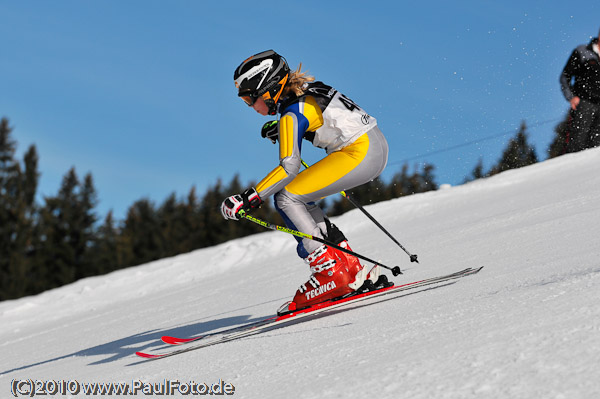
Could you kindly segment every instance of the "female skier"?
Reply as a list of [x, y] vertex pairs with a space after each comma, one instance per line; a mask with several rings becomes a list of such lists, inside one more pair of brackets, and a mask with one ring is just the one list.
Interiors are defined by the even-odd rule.
[[[388, 145], [374, 118], [343, 94], [301, 71], [301, 65], [292, 73], [284, 58], [271, 49], [247, 58], [234, 72], [234, 83], [243, 101], [261, 115], [280, 115], [279, 121], [266, 122], [262, 130], [262, 136], [279, 142], [279, 165], [254, 187], [225, 199], [220, 209], [225, 219], [239, 220], [239, 211], [249, 211], [260, 206], [267, 197], [274, 195], [275, 206], [289, 228], [317, 237], [324, 238], [346, 249], [350, 249], [345, 237], [326, 217], [314, 201], [366, 183], [380, 175], [387, 163]], [[299, 309], [353, 292], [362, 286], [366, 278], [375, 281], [380, 273], [377, 265], [369, 271], [361, 265], [357, 258], [313, 240], [298, 239], [298, 255], [310, 265], [311, 278], [297, 290], [293, 300], [280, 308], [280, 313]], [[301, 172], [301, 147], [303, 139], [326, 150], [327, 156]]]

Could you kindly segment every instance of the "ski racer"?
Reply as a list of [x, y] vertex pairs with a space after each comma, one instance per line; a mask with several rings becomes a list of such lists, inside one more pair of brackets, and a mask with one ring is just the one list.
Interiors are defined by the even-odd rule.
[[[343, 94], [301, 71], [302, 63], [292, 72], [285, 59], [271, 49], [251, 56], [240, 64], [234, 72], [234, 81], [240, 98], [262, 116], [279, 115], [279, 120], [266, 122], [260, 133], [275, 143], [279, 141], [279, 164], [255, 186], [223, 200], [221, 211], [224, 219], [239, 220], [241, 211], [247, 212], [260, 206], [267, 197], [274, 196], [275, 207], [289, 228], [335, 243], [344, 248], [350, 249], [346, 238], [337, 227], [330, 223], [323, 211], [314, 201], [366, 183], [376, 178], [385, 168], [388, 156], [388, 145], [374, 118]], [[379, 274], [379, 267], [364, 268], [357, 258], [334, 248], [306, 238], [298, 238], [297, 254], [308, 263], [311, 273], [309, 280], [298, 288], [292, 301], [283, 305], [279, 312], [291, 311], [352, 293], [361, 287], [367, 279], [375, 281]], [[326, 150], [326, 157], [301, 172], [301, 151], [303, 139]]]

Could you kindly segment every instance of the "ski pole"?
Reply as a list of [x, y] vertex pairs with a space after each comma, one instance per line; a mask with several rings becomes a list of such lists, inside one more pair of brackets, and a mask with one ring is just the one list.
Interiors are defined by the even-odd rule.
[[400, 266], [390, 267], [359, 254], [355, 252], [342, 247], [324, 239], [285, 227], [273, 224], [254, 217], [241, 210], [237, 215], [250, 221], [271, 230], [280, 231], [302, 238], [313, 240], [334, 248], [338, 250], [379, 266], [383, 267], [391, 271], [394, 276], [402, 274]]
[[[399, 242], [371, 215], [357, 202], [352, 198], [344, 191], [342, 191], [339, 193], [349, 201], [357, 208], [366, 216], [390, 238], [410, 257], [411, 262], [419, 263], [417, 258], [417, 254], [412, 254]], [[302, 160], [301, 161], [305, 168], [308, 168], [310, 166]]]
[[419, 263], [417, 258], [417, 254], [412, 254], [399, 242], [371, 215], [357, 202], [346, 193], [343, 191], [339, 193], [347, 199], [366, 216], [378, 227], [391, 239], [410, 257], [410, 261], [413, 262]]

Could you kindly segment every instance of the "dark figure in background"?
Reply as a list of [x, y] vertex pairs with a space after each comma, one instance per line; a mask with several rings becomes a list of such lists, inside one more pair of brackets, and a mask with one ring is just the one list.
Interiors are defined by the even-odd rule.
[[570, 104], [571, 110], [567, 140], [567, 152], [575, 152], [600, 145], [600, 50], [598, 44], [598, 37], [591, 39], [590, 44], [578, 46], [571, 54], [560, 76], [560, 84], [563, 95]]

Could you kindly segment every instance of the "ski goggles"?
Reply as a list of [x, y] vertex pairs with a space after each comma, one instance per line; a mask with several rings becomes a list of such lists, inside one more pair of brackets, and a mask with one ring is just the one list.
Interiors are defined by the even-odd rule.
[[249, 106], [253, 106], [256, 101], [258, 97], [259, 96], [251, 95], [244, 95], [239, 97]]

